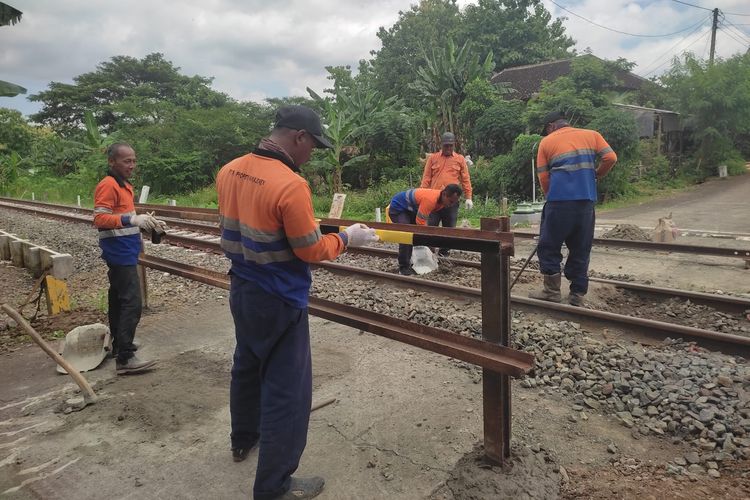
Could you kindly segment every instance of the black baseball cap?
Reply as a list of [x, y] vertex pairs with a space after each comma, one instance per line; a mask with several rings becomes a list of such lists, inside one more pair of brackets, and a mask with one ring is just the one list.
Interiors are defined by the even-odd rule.
[[560, 111], [554, 111], [549, 113], [545, 116], [543, 121], [541, 135], [546, 136], [547, 135], [546, 130], [546, 126], [550, 123], [552, 123], [561, 119], [565, 119], [564, 113]]
[[279, 108], [276, 113], [276, 121], [275, 126], [297, 130], [306, 130], [315, 140], [317, 148], [333, 148], [333, 146], [323, 134], [323, 129], [319, 115], [314, 111], [307, 107], [299, 105], [292, 105]]

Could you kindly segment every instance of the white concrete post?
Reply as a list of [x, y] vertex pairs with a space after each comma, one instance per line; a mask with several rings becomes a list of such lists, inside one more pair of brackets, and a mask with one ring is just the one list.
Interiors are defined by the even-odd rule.
[[146, 185], [144, 185], [141, 190], [139, 199], [139, 203], [147, 203], [148, 198], [150, 189], [150, 187]]
[[32, 191], [31, 196], [32, 201], [35, 201], [35, 193], [33, 192]]
[[169, 202], [169, 206], [176, 206], [176, 200], [174, 199], [170, 199]]
[[80, 195], [77, 195], [77, 207], [80, 208], [81, 206], [81, 199]]
[[381, 222], [381, 211], [380, 207], [376, 207], [375, 210], [375, 221], [377, 222]]

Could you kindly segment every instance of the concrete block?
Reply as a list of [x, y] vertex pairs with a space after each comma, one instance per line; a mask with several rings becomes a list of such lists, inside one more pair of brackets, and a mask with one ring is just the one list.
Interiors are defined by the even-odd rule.
[[74, 267], [73, 258], [70, 254], [57, 254], [52, 257], [51, 274], [56, 278], [62, 280], [67, 278], [73, 274]]
[[24, 267], [23, 252], [22, 240], [12, 240], [10, 244], [11, 261], [14, 266], [19, 267]]
[[0, 234], [0, 260], [10, 260], [10, 243], [11, 239], [9, 235], [4, 234]]
[[24, 241], [22, 242], [24, 267], [31, 271], [34, 277], [38, 277], [41, 276], [43, 271], [41, 261], [40, 249], [29, 242]]

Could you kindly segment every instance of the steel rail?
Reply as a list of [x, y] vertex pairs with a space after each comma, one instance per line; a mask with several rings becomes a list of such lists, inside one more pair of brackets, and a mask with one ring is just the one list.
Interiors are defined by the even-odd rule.
[[[568, 314], [616, 323], [626, 326], [634, 326], [661, 333], [661, 339], [666, 335], [678, 335], [725, 352], [738, 352], [746, 358], [750, 352], [750, 338], [668, 323], [584, 308], [579, 308], [563, 304], [558, 304], [512, 295], [511, 302], [536, 309], [549, 309]], [[318, 263], [317, 267], [340, 273], [363, 275], [429, 291], [439, 290], [448, 294], [456, 294], [475, 298], [481, 296], [481, 290], [378, 271], [359, 268], [332, 263]], [[190, 248], [198, 248], [216, 253], [221, 253], [218, 241], [203, 240], [176, 234], [169, 230], [165, 239]], [[90, 223], [90, 218], [75, 215], [51, 213], [31, 207], [20, 207], [21, 211], [62, 219]], [[621, 286], [621, 282], [616, 282], [615, 286]], [[654, 293], [650, 289], [644, 291]], [[735, 298], [730, 300], [745, 300]], [[7, 206], [3, 202], [0, 206]], [[696, 294], [700, 292], [690, 292]]]
[[[750, 260], [750, 249], [714, 247], [673, 243], [662, 243], [602, 238], [594, 238], [593, 242], [595, 246], [622, 248], [634, 250], [655, 251], [724, 257], [740, 258], [744, 260]], [[184, 207], [149, 204], [137, 204], [136, 209], [141, 212], [153, 211], [160, 216], [204, 221], [218, 223], [218, 211], [215, 209]], [[538, 237], [537, 233], [521, 231], [514, 231], [513, 235], [518, 238], [531, 239]], [[48, 203], [25, 200], [17, 200], [9, 198], [0, 198], [0, 201], [6, 201], [16, 203], [53, 205]], [[74, 210], [83, 210], [77, 207], [65, 205], [56, 205]], [[375, 225], [380, 223], [368, 222], [368, 225]], [[391, 225], [385, 229], [394, 229]], [[325, 219], [322, 221], [332, 221], [332, 219]], [[341, 221], [343, 223], [352, 221]]]
[[[693, 327], [585, 308], [577, 307], [565, 304], [548, 302], [515, 295], [511, 295], [511, 303], [534, 309], [554, 310], [562, 313], [594, 320], [603, 320], [610, 324], [617, 324], [629, 328], [636, 327], [645, 329], [645, 333], [661, 340], [669, 336], [677, 336], [723, 352], [738, 354], [746, 358], [750, 357], [750, 337], [729, 334]], [[374, 270], [370, 270], [332, 263], [321, 263], [314, 266], [336, 273], [347, 275], [364, 275], [374, 279], [393, 282], [413, 288], [418, 288], [430, 292], [437, 290], [451, 296], [461, 296], [474, 299], [482, 295], [480, 289], [400, 275]]]
[[[519, 376], [526, 374], [533, 368], [534, 358], [531, 354], [444, 330], [390, 317], [385, 315], [318, 298], [310, 297], [308, 310], [310, 314], [394, 340], [473, 364], [501, 374]], [[226, 274], [149, 255], [141, 255], [138, 262], [143, 266], [166, 272], [228, 290], [230, 282]]]
[[[599, 246], [654, 251], [660, 251], [674, 253], [681, 253], [699, 255], [740, 258], [745, 259], [750, 259], [750, 249], [727, 248], [671, 243], [664, 243], [644, 241], [639, 241], [609, 238], [593, 238], [593, 245]], [[539, 234], [530, 232], [514, 231], [514, 237], [529, 239], [537, 238]]]

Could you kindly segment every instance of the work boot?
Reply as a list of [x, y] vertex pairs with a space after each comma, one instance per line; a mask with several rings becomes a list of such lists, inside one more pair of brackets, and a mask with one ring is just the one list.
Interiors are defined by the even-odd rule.
[[323, 478], [319, 477], [305, 478], [299, 478], [291, 477], [290, 489], [284, 494], [277, 499], [280, 500], [290, 500], [311, 499], [317, 496], [322, 492], [325, 483]]
[[120, 375], [139, 374], [151, 370], [158, 360], [140, 360], [137, 356], [133, 356], [124, 362], [117, 359], [116, 366], [116, 373]]
[[411, 267], [403, 267], [399, 269], [399, 274], [406, 276], [412, 276], [417, 274], [415, 270]]
[[585, 294], [575, 292], [571, 292], [569, 295], [568, 300], [569, 304], [574, 306], [581, 307], [584, 305], [584, 298]]
[[533, 292], [529, 293], [529, 297], [535, 299], [559, 303], [562, 299], [560, 290], [561, 284], [561, 274], [559, 273], [552, 275], [543, 275], [544, 283], [543, 291]]

